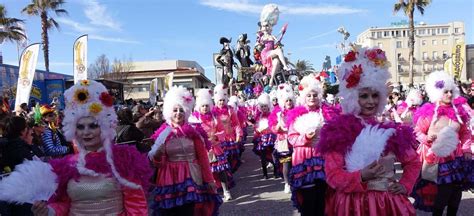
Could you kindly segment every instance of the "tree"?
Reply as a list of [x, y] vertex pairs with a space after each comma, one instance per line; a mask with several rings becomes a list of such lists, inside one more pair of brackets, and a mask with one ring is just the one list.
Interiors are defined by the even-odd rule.
[[48, 31], [54, 27], [59, 30], [59, 25], [54, 19], [50, 17], [50, 13], [53, 12], [58, 16], [63, 15], [67, 15], [68, 13], [66, 10], [61, 8], [65, 2], [62, 0], [32, 0], [32, 3], [26, 6], [22, 11], [22, 12], [27, 14], [31, 16], [40, 16], [41, 21], [43, 49], [44, 53], [45, 68], [47, 73], [49, 72], [49, 42]]
[[98, 57], [97, 58], [94, 63], [91, 63], [88, 68], [88, 77], [91, 79], [95, 79], [103, 77], [105, 74], [110, 73], [110, 62], [106, 55], [104, 54], [103, 54]]
[[133, 62], [131, 58], [125, 59], [127, 58], [119, 59], [115, 58], [111, 66], [110, 62], [108, 58], [105, 54], [101, 54], [103, 55], [98, 56], [94, 63], [90, 64], [88, 70], [88, 74], [91, 79], [103, 78], [127, 83], [127, 79], [129, 74], [133, 69]]
[[26, 37], [24, 33], [24, 29], [19, 25], [24, 22], [23, 21], [23, 20], [15, 18], [12, 18], [8, 17], [7, 11], [4, 5], [0, 3], [0, 43], [4, 41], [5, 40], [11, 42], [17, 42], [22, 40], [26, 40]]
[[300, 76], [304, 76], [309, 74], [315, 72], [315, 70], [312, 64], [307, 60], [297, 60], [295, 67], [295, 69], [298, 73]]
[[408, 34], [409, 38], [409, 81], [412, 86], [414, 82], [413, 77], [414, 53], [414, 45], [415, 41], [414, 37], [415, 33], [414, 24], [414, 14], [415, 8], [419, 11], [421, 15], [423, 15], [426, 7], [431, 3], [431, 0], [399, 0], [399, 2], [394, 5], [394, 13], [401, 11], [399, 10], [403, 10], [405, 14], [409, 19], [409, 30]]

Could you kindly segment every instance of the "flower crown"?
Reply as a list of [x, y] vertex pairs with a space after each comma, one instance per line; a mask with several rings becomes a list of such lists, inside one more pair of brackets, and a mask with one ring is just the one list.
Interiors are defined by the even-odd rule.
[[93, 83], [88, 80], [81, 80], [79, 84], [72, 87], [75, 88], [74, 93], [72, 100], [70, 98], [66, 98], [67, 101], [66, 106], [73, 108], [78, 106], [87, 105], [90, 113], [96, 115], [100, 113], [103, 109], [103, 106], [108, 107], [112, 107], [113, 105], [114, 99], [102, 85], [102, 89], [97, 85], [98, 83], [94, 81]]
[[[383, 50], [376, 48], [372, 49], [367, 49], [361, 57], [359, 52], [355, 50], [350, 51], [345, 57], [344, 60], [346, 62], [353, 62], [361, 58], [365, 59], [372, 63], [374, 67], [386, 67], [387, 59]], [[346, 72], [343, 78], [346, 82], [346, 88], [351, 88], [356, 87], [359, 83], [364, 70], [361, 64], [351, 66], [351, 70]]]

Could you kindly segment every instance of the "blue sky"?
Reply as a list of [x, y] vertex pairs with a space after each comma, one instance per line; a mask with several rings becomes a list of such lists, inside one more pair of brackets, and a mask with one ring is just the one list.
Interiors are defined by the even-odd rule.
[[[276, 34], [285, 22], [289, 24], [287, 32], [283, 40], [285, 53], [290, 53], [290, 61], [295, 62], [299, 59], [311, 61], [316, 69], [320, 68], [325, 56], [329, 54], [334, 62], [338, 52], [335, 45], [341, 41], [341, 35], [335, 30], [342, 25], [351, 33], [350, 39], [355, 41], [358, 34], [373, 26], [389, 26], [391, 22], [406, 20], [402, 13], [396, 14], [392, 12], [393, 5], [397, 0], [290, 0], [273, 1], [253, 0], [88, 0], [68, 0], [64, 7], [69, 12], [69, 16], [58, 17], [54, 16], [61, 26], [61, 31], [50, 31], [50, 71], [72, 74], [72, 46], [75, 39], [82, 34], [89, 34], [89, 63], [93, 62], [99, 55], [104, 54], [111, 60], [115, 58], [130, 58], [136, 61], [148, 61], [170, 59], [195, 60], [206, 70], [207, 76], [214, 82], [214, 69], [211, 55], [220, 50], [219, 38], [223, 36], [232, 37], [234, 43], [241, 33], [248, 33], [251, 44], [255, 43], [255, 34], [261, 8], [268, 3], [278, 3], [281, 12], [279, 22], [273, 29]], [[433, 0], [422, 17], [418, 12], [415, 17], [416, 21], [423, 21], [429, 24], [445, 23], [453, 21], [464, 21], [466, 30], [466, 42], [470, 44], [474, 43], [473, 37], [474, 25], [474, 4], [472, 0]], [[40, 42], [40, 23], [38, 17], [29, 17], [19, 12], [32, 0], [1, 0], [8, 10], [9, 16], [25, 19], [29, 43]], [[3, 43], [0, 47], [4, 57], [4, 63], [17, 65], [17, 45], [10, 43]], [[44, 69], [44, 61], [41, 53], [37, 68]]]

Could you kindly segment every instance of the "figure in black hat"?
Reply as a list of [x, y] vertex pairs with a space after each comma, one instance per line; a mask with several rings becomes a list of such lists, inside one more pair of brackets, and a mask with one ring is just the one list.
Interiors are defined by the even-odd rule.
[[228, 39], [224, 37], [220, 37], [220, 43], [221, 45], [222, 43], [223, 47], [220, 52], [220, 53], [217, 57], [216, 61], [221, 65], [223, 66], [222, 82], [224, 86], [228, 86], [232, 80], [233, 78], [233, 71], [232, 66], [237, 66], [233, 59], [233, 53], [231, 48], [230, 47], [231, 39]]

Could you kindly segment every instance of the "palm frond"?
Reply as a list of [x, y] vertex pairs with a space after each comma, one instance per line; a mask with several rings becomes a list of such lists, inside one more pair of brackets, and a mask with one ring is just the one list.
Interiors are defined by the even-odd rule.
[[49, 29], [53, 27], [54, 27], [59, 30], [60, 30], [60, 28], [59, 23], [54, 20], [53, 18], [49, 18], [49, 19], [47, 23], [47, 28]]
[[60, 16], [63, 15], [68, 15], [68, 11], [64, 9], [56, 9], [55, 11], [56, 15]]

